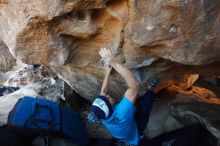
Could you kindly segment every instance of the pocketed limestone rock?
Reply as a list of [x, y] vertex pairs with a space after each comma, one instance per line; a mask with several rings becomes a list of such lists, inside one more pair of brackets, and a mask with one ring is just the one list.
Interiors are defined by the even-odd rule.
[[12, 69], [13, 66], [16, 65], [16, 60], [9, 51], [8, 47], [5, 45], [3, 41], [0, 41], [0, 71], [4, 71], [4, 72]]
[[[219, 61], [220, 56], [219, 39], [220, 30], [219, 23], [219, 10], [220, 2], [213, 0], [193, 0], [189, 1], [181, 0], [166, 0], [162, 1], [146, 0], [131, 1], [117, 0], [93, 0], [89, 1], [79, 0], [50, 0], [46, 1], [38, 0], [34, 1], [7, 0], [0, 2], [0, 38], [9, 49], [12, 54], [16, 59], [21, 60], [28, 64], [43, 64], [58, 74], [78, 93], [84, 97], [91, 100], [99, 93], [100, 88], [104, 75], [104, 71], [101, 65], [100, 58], [98, 53], [99, 49], [105, 47], [111, 50], [119, 62], [134, 71], [143, 86], [141, 91], [144, 91], [148, 82], [151, 77], [158, 76], [165, 80], [164, 84], [168, 85], [171, 82], [179, 81], [184, 78], [186, 74], [191, 74], [194, 67], [193, 74], [201, 74], [204, 70], [207, 74], [208, 70], [205, 65]], [[126, 89], [126, 85], [123, 79], [114, 72], [112, 76], [109, 88], [111, 96], [121, 97]], [[210, 71], [209, 69], [210, 74], [219, 74], [219, 69]], [[182, 72], [176, 70], [180, 70], [183, 67]], [[201, 65], [199, 66], [190, 66], [192, 65]], [[200, 70], [195, 69], [200, 68]]]

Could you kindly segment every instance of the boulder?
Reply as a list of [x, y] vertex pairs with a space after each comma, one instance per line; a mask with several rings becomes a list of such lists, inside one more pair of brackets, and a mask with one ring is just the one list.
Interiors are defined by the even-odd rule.
[[220, 97], [220, 80], [219, 78], [215, 78], [207, 76], [200, 76], [199, 78], [195, 83], [195, 85], [201, 87], [206, 88], [206, 89], [211, 91], [216, 94], [217, 97]]
[[[141, 0], [135, 1], [113, 0], [98, 0], [94, 1], [72, 0], [65, 1], [61, 0], [51, 1], [53, 0], [44, 1], [40, 0], [34, 1], [6, 0], [0, 2], [0, 38], [7, 46], [12, 54], [16, 59], [21, 60], [28, 64], [43, 64], [52, 70], [64, 80], [78, 93], [89, 100], [93, 100], [99, 93], [100, 88], [105, 71], [103, 69], [98, 52], [100, 48], [105, 47], [110, 49], [117, 59], [120, 62], [133, 71], [143, 86], [142, 91], [144, 91], [150, 78], [158, 76], [165, 80], [163, 84], [167, 85], [171, 82], [180, 80], [184, 78], [188, 72], [195, 72], [192, 74], [198, 74], [209, 71], [203, 65], [220, 61], [219, 35], [219, 10], [220, 2], [212, 0], [193, 0], [189, 1], [181, 0], [150, 1]], [[110, 95], [117, 97], [122, 96], [126, 88], [124, 80], [117, 74], [113, 72], [110, 84]], [[209, 73], [219, 74], [219, 69], [216, 69]], [[196, 70], [197, 66], [185, 66], [187, 65], [201, 65], [200, 70]], [[193, 80], [188, 82], [185, 87], [194, 82]], [[182, 72], [176, 72], [177, 68], [183, 70]]]
[[220, 110], [220, 100], [214, 102], [210, 102], [210, 103], [202, 101], [198, 101], [195, 97], [196, 96], [188, 95], [179, 95], [177, 96], [182, 97], [182, 100], [173, 101], [170, 105], [170, 112], [172, 116], [173, 117], [182, 124], [186, 126], [187, 125], [188, 125], [199, 122], [204, 124], [206, 128], [216, 139], [220, 140], [220, 129], [219, 125], [220, 121], [219, 116], [218, 117]]
[[12, 68], [16, 63], [16, 59], [13, 57], [9, 51], [8, 47], [5, 45], [3, 41], [0, 41], [0, 71], [4, 71], [4, 72], [12, 69]]
[[[156, 56], [160, 57], [184, 64], [192, 65], [207, 64], [215, 61], [219, 59], [220, 50], [218, 45], [219, 39], [219, 30], [220, 32], [219, 23], [219, 9], [220, 3], [217, 1], [211, 0], [192, 0], [188, 1], [182, 0], [174, 0], [154, 1], [152, 0], [148, 1], [140, 0], [136, 2], [135, 13], [128, 23], [125, 28], [125, 37], [131, 40], [132, 43], [137, 46], [140, 47]], [[213, 52], [211, 54], [207, 53], [209, 51]]]

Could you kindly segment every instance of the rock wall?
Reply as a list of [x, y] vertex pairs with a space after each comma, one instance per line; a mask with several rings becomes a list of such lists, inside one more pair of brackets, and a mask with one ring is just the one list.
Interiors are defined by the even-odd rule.
[[9, 51], [8, 47], [3, 43], [5, 42], [0, 41], [0, 71], [4, 71], [4, 72], [9, 70], [13, 68], [12, 67], [16, 64], [16, 60], [11, 54]]
[[[205, 72], [210, 74], [219, 75], [219, 63], [216, 63], [212, 73], [200, 66], [200, 70], [192, 69], [196, 66], [186, 66], [189, 65], [204, 65], [220, 61], [220, 49], [219, 45], [220, 39], [220, 1], [212, 0], [160, 0], [156, 1], [152, 0], [77, 0], [32, 0], [28, 1], [18, 0], [5, 0], [0, 2], [0, 38], [7, 46], [15, 58], [23, 61], [29, 64], [42, 64], [48, 67], [57, 73], [61, 77], [77, 92], [88, 99], [92, 100], [98, 94], [104, 74], [104, 70], [102, 69], [98, 50], [102, 47], [109, 48], [121, 63], [133, 70], [138, 79], [140, 80], [144, 91], [144, 86], [151, 76], [160, 76], [167, 82], [173, 80], [181, 80], [191, 69], [196, 73]], [[122, 78], [114, 72], [110, 84], [110, 93], [114, 96], [121, 96], [124, 92], [126, 86]], [[174, 72], [180, 68], [185, 68], [180, 72]], [[184, 69], [190, 68], [188, 71]], [[148, 65], [153, 62], [149, 67]]]

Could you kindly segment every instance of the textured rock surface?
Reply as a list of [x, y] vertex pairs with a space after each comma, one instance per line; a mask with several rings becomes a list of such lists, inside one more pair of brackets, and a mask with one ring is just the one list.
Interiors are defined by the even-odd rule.
[[[219, 61], [220, 55], [220, 50], [219, 46], [220, 38], [220, 32], [219, 21], [220, 15], [220, 1], [210, 0], [167, 0], [163, 1], [143, 0], [134, 1], [114, 0], [93, 0], [89, 1], [83, 0], [55, 0], [57, 1], [50, 0], [46, 1], [42, 0], [33, 1], [9, 0], [0, 1], [0, 38], [8, 47], [15, 58], [20, 59], [29, 64], [44, 64], [62, 76], [72, 87], [76, 91], [84, 97], [91, 99], [98, 94], [104, 72], [101, 68], [100, 58], [97, 51], [102, 47], [110, 48], [112, 52], [116, 55], [118, 60], [136, 72], [136, 73], [144, 86], [148, 80], [150, 75], [157, 75], [164, 71], [171, 69], [175, 70], [177, 64], [171, 62], [176, 62], [189, 65], [201, 65]], [[114, 73], [110, 87], [110, 92], [115, 96], [120, 96], [126, 87], [122, 79]], [[148, 68], [144, 67], [154, 60], [152, 70], [146, 73]], [[177, 75], [180, 79], [184, 77], [184, 72], [165, 79], [171, 80]], [[168, 63], [160, 57], [172, 61]], [[201, 72], [194, 70], [196, 75]], [[159, 58], [160, 64], [156, 60]], [[215, 69], [215, 74], [219, 71]]]
[[155, 104], [151, 112], [149, 121], [147, 127], [144, 132], [145, 136], [149, 137], [147, 138], [152, 138], [162, 133], [172, 131], [183, 127], [183, 124], [181, 123], [171, 116], [170, 111], [169, 104], [173, 101], [175, 97], [175, 93], [174, 92], [170, 92], [166, 90], [164, 90], [158, 93], [157, 96], [159, 99]]
[[197, 122], [201, 122], [205, 124], [207, 129], [218, 139], [220, 139], [220, 129], [219, 125], [220, 121], [218, 114], [219, 116], [220, 105], [218, 104], [209, 104], [200, 102], [192, 101], [191, 102], [179, 103], [173, 103], [171, 106], [171, 110], [172, 110], [171, 114], [179, 121], [185, 125], [187, 125], [192, 124]]
[[[173, 61], [182, 63], [187, 64], [200, 64], [209, 63], [217, 59], [219, 56], [214, 53], [219, 54], [219, 49], [218, 42], [220, 41], [219, 32], [220, 31], [219, 24], [219, 1], [197, 0], [175, 0], [155, 1], [151, 0], [149, 1], [141, 0], [136, 2], [136, 12], [132, 18], [127, 25], [125, 31], [126, 36], [135, 44], [149, 51], [157, 56], [168, 59]], [[206, 54], [211, 50], [214, 54]]]
[[[187, 83], [189, 83], [189, 79], [191, 81], [192, 77], [191, 75], [187, 82], [181, 82], [176, 85], [172, 85], [165, 90], [160, 91], [157, 95], [159, 97], [159, 101], [155, 105], [151, 113], [149, 122], [146, 130], [145, 131], [145, 135], [151, 138], [160, 134], [161, 133], [171, 131], [194, 123], [199, 122], [203, 123], [212, 134], [215, 138], [219, 139], [219, 117], [218, 119], [220, 105], [220, 101], [219, 96], [210, 90], [208, 90], [210, 86], [206, 85], [210, 82], [206, 81], [202, 82], [207, 87], [199, 87], [196, 85], [201, 85], [201, 81], [204, 78], [200, 78], [192, 87], [192, 85], [188, 88], [181, 88]], [[212, 81], [213, 83], [218, 82], [218, 79]]]
[[11, 69], [12, 69], [13, 65], [15, 65], [16, 61], [14, 57], [13, 57], [9, 51], [8, 47], [3, 43], [5, 42], [0, 41], [0, 71], [7, 71]]
[[[6, 87], [19, 87], [19, 90], [16, 91], [12, 93], [13, 92], [9, 92], [6, 95], [7, 91], [3, 96], [0, 97], [0, 126], [7, 124], [8, 116], [9, 113], [14, 106], [18, 99], [25, 97], [23, 96], [28, 96], [41, 98], [57, 102], [61, 101], [61, 99], [65, 100], [64, 95], [64, 81], [58, 78], [56, 78], [47, 70], [46, 70], [44, 66], [35, 66], [23, 64], [24, 67], [17, 70], [13, 70], [8, 72], [4, 75], [0, 74], [0, 83], [2, 86], [2, 81], [6, 80], [3, 85]], [[3, 92], [2, 87], [1, 85], [1, 92]], [[18, 65], [14, 68], [19, 67]]]

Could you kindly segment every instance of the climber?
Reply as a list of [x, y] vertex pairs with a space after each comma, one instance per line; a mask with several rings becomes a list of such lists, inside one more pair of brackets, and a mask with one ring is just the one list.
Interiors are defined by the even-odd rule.
[[[114, 142], [116, 146], [129, 145], [129, 146], [138, 145], [140, 140], [143, 136], [143, 132], [147, 124], [149, 118], [150, 112], [156, 97], [152, 89], [159, 83], [159, 78], [154, 79], [149, 83], [148, 90], [144, 95], [141, 100], [140, 106], [138, 107], [136, 113], [134, 105], [137, 99], [138, 94], [140, 87], [138, 82], [134, 76], [129, 70], [119, 63], [116, 60], [109, 50], [102, 48], [99, 52], [107, 67], [106, 72], [101, 89], [100, 95], [94, 101], [92, 105], [91, 110], [87, 117], [90, 122], [95, 123], [100, 119], [110, 132], [114, 138]], [[123, 78], [126, 82], [128, 87], [121, 101], [117, 103], [114, 102], [113, 98], [106, 94], [108, 88], [108, 84], [109, 78], [112, 68], [114, 68]]]

